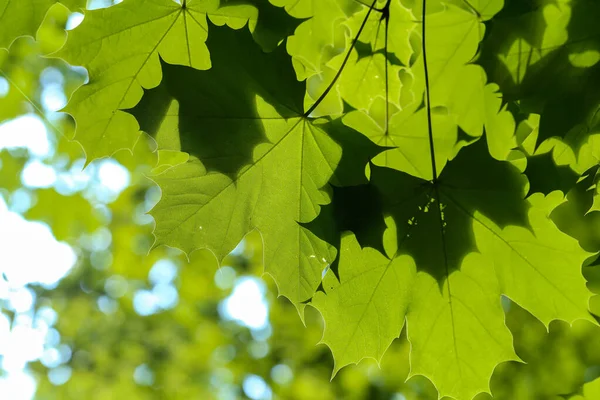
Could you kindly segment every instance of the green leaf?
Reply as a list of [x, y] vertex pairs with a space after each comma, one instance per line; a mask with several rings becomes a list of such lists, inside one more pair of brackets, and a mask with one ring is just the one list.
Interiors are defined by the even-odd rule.
[[[368, 194], [354, 197], [353, 210], [374, 206], [359, 201], [381, 197], [380, 214], [393, 217], [395, 227], [384, 236], [385, 255], [367, 246], [361, 252], [355, 239], [342, 238], [338, 271], [339, 283], [333, 276], [323, 282], [324, 294], [317, 294], [312, 304], [323, 313], [326, 328], [323, 341], [331, 348], [336, 360], [336, 371], [345, 365], [369, 357], [379, 359], [392, 340], [399, 335], [406, 318], [409, 339], [412, 345], [411, 375], [419, 374], [431, 378], [442, 396], [470, 399], [480, 392], [488, 391], [489, 379], [497, 363], [518, 359], [512, 350], [510, 333], [504, 325], [500, 296], [505, 295], [532, 313], [547, 326], [553, 319], [594, 321], [588, 311], [589, 292], [580, 271], [582, 263], [590, 254], [582, 250], [575, 240], [558, 230], [547, 215], [564, 200], [558, 191], [545, 196], [537, 194], [524, 199], [528, 184], [517, 168], [506, 162], [496, 161], [488, 155], [485, 140], [464, 148], [446, 167], [435, 184], [392, 169], [372, 166], [370, 183], [362, 187]], [[370, 237], [380, 223], [376, 220], [352, 226], [345, 225], [342, 229], [355, 229], [356, 237]], [[333, 208], [340, 199], [333, 197]]]
[[600, 379], [599, 379], [594, 380], [594, 381], [586, 383], [583, 388], [584, 396], [585, 399], [588, 400], [594, 399], [600, 397]]
[[289, 17], [284, 18], [281, 12], [271, 10], [265, 14], [277, 22], [288, 21], [283, 30], [262, 24], [260, 11], [265, 9], [265, 1], [257, 0], [220, 4], [220, 0], [188, 0], [179, 4], [172, 0], [128, 0], [109, 8], [89, 11], [80, 26], [69, 34], [67, 43], [55, 56], [63, 58], [71, 64], [84, 66], [89, 72], [89, 83], [77, 90], [64, 110], [73, 116], [77, 123], [77, 139], [83, 146], [87, 154], [88, 163], [94, 159], [110, 155], [123, 148], [131, 149], [139, 137], [138, 125], [133, 117], [122, 110], [134, 107], [142, 97], [143, 91], [157, 86], [162, 79], [159, 58], [169, 63], [189, 66], [202, 71], [211, 68], [211, 61], [205, 42], [208, 35], [208, 21], [238, 29], [249, 24], [257, 37], [267, 47], [272, 48], [293, 25]]
[[[139, 106], [131, 111], [138, 119], [142, 128], [156, 138], [159, 148], [190, 153], [190, 160], [154, 177], [164, 195], [151, 213], [156, 220], [156, 246], [164, 244], [189, 252], [207, 246], [221, 261], [249, 231], [259, 229], [265, 243], [264, 263], [266, 271], [274, 277], [280, 292], [297, 305], [311, 297], [321, 281], [321, 272], [335, 258], [335, 250], [298, 223], [312, 221], [318, 214], [321, 205], [330, 202], [325, 185], [335, 176], [337, 167], [342, 161], [342, 147], [333, 139], [353, 133], [342, 125], [306, 118], [302, 108], [305, 85], [297, 81], [289, 57], [282, 46], [268, 54], [261, 52], [246, 29], [235, 31], [225, 28], [211, 27], [207, 44], [211, 51], [213, 68], [207, 71], [198, 71], [185, 67], [162, 64], [164, 77], [160, 86], [147, 92]], [[348, 180], [342, 170], [336, 180]], [[363, 168], [370, 157], [363, 156]]]
[[[269, 0], [244, 0], [249, 4], [253, 5], [256, 9], [259, 17], [254, 16], [249, 19], [249, 27], [256, 42], [260, 44], [265, 51], [272, 51], [285, 38], [291, 35], [297, 27], [302, 21], [301, 19], [292, 17], [281, 8], [272, 6]], [[235, 4], [228, 6], [224, 6], [221, 10], [226, 12], [227, 7], [235, 6]]]
[[61, 3], [71, 10], [75, 11], [85, 7], [86, 1], [82, 0], [0, 0], [0, 26], [3, 26], [0, 30], [0, 49], [8, 49], [14, 40], [22, 36], [28, 36], [35, 37], [37, 31], [51, 6], [57, 3]]
[[482, 392], [489, 392], [489, 377], [499, 363], [507, 361], [520, 361], [512, 348], [512, 336], [504, 323], [504, 317], [498, 294], [498, 283], [491, 268], [493, 262], [491, 258], [474, 253], [464, 258], [460, 271], [450, 275], [441, 294], [435, 281], [425, 274], [420, 274], [413, 288], [413, 301], [406, 319], [407, 333], [411, 346], [411, 372], [409, 376], [422, 375], [428, 377], [437, 386], [439, 399], [445, 395], [460, 399], [469, 399]]
[[[391, 167], [428, 180], [434, 176], [429, 155], [432, 139], [438, 175], [449, 161], [461, 147], [456, 145], [462, 132], [474, 138], [481, 136], [485, 127], [491, 154], [498, 159], [507, 159], [516, 142], [514, 138], [515, 120], [502, 104], [497, 85], [487, 83], [486, 75], [482, 67], [472, 64], [484, 32], [483, 22], [493, 17], [502, 7], [502, 1], [488, 1], [467, 6], [459, 2], [432, 1], [427, 3], [427, 10], [424, 14], [422, 2], [393, 1], [389, 3], [389, 20], [376, 19], [378, 27], [371, 29], [372, 35], [360, 39], [371, 44], [374, 53], [370, 58], [355, 57], [356, 65], [350, 62], [342, 74], [341, 82], [346, 83], [340, 90], [344, 99], [357, 109], [344, 116], [344, 123], [362, 132], [379, 145], [396, 148], [374, 159], [376, 165]], [[425, 24], [419, 23], [425, 17]], [[378, 77], [379, 84], [373, 82]]]
[[[596, 8], [586, 0], [530, 3], [496, 0], [392, 0], [388, 1], [326, 0], [274, 0], [214, 1], [126, 0], [121, 4], [89, 14], [58, 55], [87, 68], [91, 80], [75, 93], [66, 110], [74, 115], [89, 160], [132, 147], [142, 130], [156, 140], [159, 164], [152, 173], [163, 195], [151, 213], [156, 221], [156, 244], [182, 248], [187, 254], [206, 247], [221, 261], [252, 230], [260, 231], [264, 244], [264, 268], [301, 313], [309, 302], [325, 317], [324, 340], [335, 356], [335, 370], [369, 356], [378, 360], [405, 326], [411, 345], [411, 374], [429, 377], [442, 395], [466, 400], [489, 389], [489, 379], [497, 364], [517, 358], [499, 298], [504, 295], [530, 312], [547, 327], [553, 319], [594, 321], [588, 311], [590, 293], [580, 269], [593, 255], [578, 227], [595, 227], [580, 213], [581, 204], [563, 195], [582, 173], [586, 194], [594, 189], [590, 169], [597, 161], [597, 93], [582, 86], [577, 77], [593, 77], [593, 43], [567, 58], [576, 67], [563, 82], [545, 84], [555, 65], [546, 41], [560, 46], [594, 31], [590, 17]], [[549, 33], [533, 45], [546, 50], [539, 70], [520, 61], [511, 71], [542, 72], [532, 87], [498, 80], [499, 63], [511, 39], [531, 39], [531, 28]], [[547, 123], [566, 114], [556, 125], [562, 140], [547, 141]], [[563, 94], [583, 109], [560, 108]], [[565, 82], [576, 83], [578, 99]]]
[[[491, 79], [499, 84], [507, 100], [516, 101], [525, 113], [534, 112], [541, 115], [538, 144], [551, 137], [566, 138], [573, 129], [580, 129], [582, 120], [592, 118], [597, 113], [600, 98], [597, 92], [585, 89], [597, 86], [600, 78], [598, 67], [600, 59], [600, 44], [597, 39], [600, 29], [597, 21], [600, 16], [600, 3], [588, 0], [544, 0], [526, 5], [521, 1], [510, 0], [490, 30], [488, 39], [483, 47], [479, 62], [485, 67]], [[567, 141], [576, 151], [585, 140], [586, 135], [579, 135]]]
[[600, 231], [597, 226], [600, 226], [600, 213], [598, 212], [598, 188], [597, 184], [600, 177], [598, 174], [598, 166], [596, 165], [584, 173], [576, 184], [567, 194], [567, 201], [559, 205], [551, 214], [552, 219], [560, 229], [578, 240], [581, 246], [588, 251], [596, 252], [600, 251]]
[[569, 400], [590, 400], [597, 399], [600, 395], [600, 377], [594, 380], [583, 385], [583, 391], [582, 395], [576, 395], [569, 398]]
[[[307, 19], [296, 30], [286, 43], [288, 53], [292, 56], [295, 69], [299, 80], [304, 80], [313, 76], [322, 74], [332, 59], [344, 53], [350, 40], [357, 32], [348, 32], [344, 24], [353, 14], [361, 10], [366, 10], [373, 0], [362, 2], [354, 0], [325, 0], [317, 2], [310, 0], [269, 0], [276, 6], [283, 7], [291, 15], [297, 18]], [[320, 94], [315, 93], [312, 97], [315, 101]]]
[[525, 172], [530, 183], [530, 193], [536, 193], [540, 192], [546, 195], [555, 190], [559, 190], [566, 194], [575, 184], [579, 177], [568, 165], [557, 165], [553, 151], [535, 155], [527, 159], [527, 167]]
[[316, 294], [312, 303], [321, 313], [326, 323], [326, 328], [321, 342], [328, 345], [332, 351], [335, 363], [334, 374], [345, 365], [358, 362], [365, 357], [372, 357], [379, 361], [393, 340], [398, 337], [403, 326], [406, 313], [411, 302], [410, 293], [416, 279], [416, 269], [413, 261], [408, 257], [401, 257], [390, 260], [379, 252], [371, 248], [361, 249], [354, 235], [347, 235], [342, 240], [340, 248], [340, 280], [328, 273], [323, 283], [325, 291]]

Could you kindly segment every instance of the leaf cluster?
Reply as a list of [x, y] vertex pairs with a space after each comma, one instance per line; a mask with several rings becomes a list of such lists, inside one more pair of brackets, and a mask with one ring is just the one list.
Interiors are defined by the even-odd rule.
[[[307, 304], [319, 310], [326, 324], [321, 342], [330, 347], [335, 359], [334, 371], [367, 357], [379, 360], [404, 328], [411, 345], [411, 376], [422, 375], [432, 380], [440, 395], [466, 400], [489, 390], [489, 378], [498, 364], [518, 360], [500, 300], [503, 295], [534, 315], [547, 327], [552, 320], [597, 322], [589, 307], [592, 294], [582, 273], [582, 266], [593, 266], [600, 247], [597, 236], [599, 143], [598, 131], [599, 28], [600, 6], [592, 0], [505, 0], [256, 0], [126, 0], [112, 7], [87, 12], [83, 22], [54, 56], [87, 69], [90, 79], [73, 94], [65, 110], [77, 122], [76, 137], [91, 161], [134, 146], [146, 134], [154, 139], [158, 161], [151, 175], [163, 194], [151, 213], [155, 220], [155, 244], [179, 248], [188, 254], [205, 247], [222, 261], [250, 231], [259, 231], [264, 242], [264, 270], [274, 278], [280, 293], [293, 303], [302, 317]], [[37, 16], [0, 33], [0, 46], [8, 46], [16, 36], [35, 33]], [[26, 15], [32, 5], [4, 0], [4, 15]]]

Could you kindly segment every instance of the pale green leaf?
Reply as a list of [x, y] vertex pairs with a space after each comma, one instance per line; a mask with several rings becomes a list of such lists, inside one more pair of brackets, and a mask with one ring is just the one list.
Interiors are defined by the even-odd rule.
[[0, 0], [0, 31], [0, 49], [7, 49], [17, 37], [28, 36], [35, 37], [37, 31], [51, 6], [57, 3], [63, 4], [73, 11], [77, 11], [81, 8], [85, 7], [85, 0]]
[[[316, 294], [312, 304], [321, 311], [325, 320], [324, 342], [331, 348], [336, 360], [336, 370], [367, 357], [379, 359], [392, 340], [399, 335], [406, 318], [408, 338], [412, 345], [410, 373], [427, 376], [438, 388], [440, 395], [469, 400], [481, 392], [489, 392], [489, 379], [498, 363], [518, 359], [512, 348], [511, 335], [505, 326], [500, 297], [505, 295], [529, 311], [546, 325], [557, 318], [571, 323], [579, 319], [594, 321], [588, 311], [588, 302], [591, 295], [581, 274], [581, 265], [590, 254], [581, 249], [576, 240], [561, 232], [549, 218], [549, 213], [565, 200], [559, 191], [545, 197], [538, 193], [524, 200], [527, 183], [518, 169], [507, 162], [496, 161], [488, 155], [485, 141], [464, 148], [445, 168], [436, 185], [392, 169], [372, 166], [370, 183], [363, 186], [364, 196], [354, 195], [356, 210], [377, 205], [361, 203], [362, 199], [380, 197], [380, 214], [391, 216], [395, 222], [395, 232], [384, 243], [389, 259], [374, 249], [366, 247], [361, 251], [349, 238], [342, 239], [337, 281], [332, 275], [323, 282], [324, 294]], [[374, 218], [345, 228], [354, 231], [362, 246], [372, 246], [368, 241], [375, 223]], [[332, 205], [349, 208], [335, 191]]]
[[[264, 32], [257, 29], [258, 9], [249, 2], [220, 6], [219, 0], [189, 0], [179, 4], [171, 0], [127, 0], [110, 8], [90, 11], [80, 26], [70, 33], [66, 45], [55, 56], [63, 58], [71, 64], [84, 66], [88, 71], [90, 78], [89, 82], [76, 91], [64, 111], [70, 113], [77, 122], [77, 139], [86, 150], [88, 162], [94, 159], [110, 155], [123, 148], [131, 149], [139, 136], [139, 128], [134, 118], [122, 110], [134, 107], [140, 100], [144, 90], [156, 87], [161, 81], [160, 59], [169, 63], [189, 66], [196, 69], [205, 70], [211, 67], [209, 52], [205, 44], [208, 33], [209, 20], [216, 24], [238, 29], [248, 24], [264, 36]], [[266, 34], [266, 41], [273, 42], [271, 36]]]
[[304, 85], [296, 81], [292, 67], [282, 48], [265, 55], [253, 43], [246, 29], [237, 33], [226, 28], [212, 28], [208, 41], [214, 68], [205, 72], [163, 64], [164, 77], [161, 86], [147, 93], [144, 99], [133, 112], [141, 122], [142, 128], [155, 137], [160, 148], [185, 151], [191, 155], [189, 161], [171, 168], [153, 178], [161, 188], [163, 197], [151, 213], [156, 219], [156, 245], [164, 244], [182, 249], [188, 253], [200, 247], [208, 247], [221, 261], [248, 232], [258, 228], [265, 243], [264, 263], [266, 272], [274, 276], [280, 291], [297, 305], [310, 298], [319, 284], [322, 271], [334, 258], [336, 251], [298, 223], [311, 221], [317, 216], [321, 205], [329, 202], [329, 197], [324, 189], [341, 159], [341, 146], [332, 139], [329, 124], [308, 119], [303, 115], [302, 104]]
[[[515, 1], [508, 5], [503, 18], [499, 18], [491, 29], [478, 61], [488, 72], [490, 79], [499, 84], [502, 91], [512, 99], [519, 101], [519, 107], [523, 113], [535, 113], [541, 115], [537, 145], [550, 137], [562, 137], [576, 152], [586, 138], [585, 129], [596, 125], [583, 123], [593, 120], [597, 114], [599, 97], [594, 91], [584, 95], [589, 87], [597, 86], [600, 79], [597, 66], [600, 59], [600, 45], [596, 39], [600, 31], [597, 21], [600, 16], [600, 3], [588, 0], [542, 0], [533, 4], [525, 5]], [[572, 131], [579, 131], [574, 136]]]

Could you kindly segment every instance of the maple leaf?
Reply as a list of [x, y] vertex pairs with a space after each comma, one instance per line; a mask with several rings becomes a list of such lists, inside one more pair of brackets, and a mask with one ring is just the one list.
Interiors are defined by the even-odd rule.
[[[173, 64], [184, 65], [203, 70], [211, 68], [210, 56], [204, 43], [208, 35], [208, 21], [238, 29], [250, 22], [256, 37], [267, 47], [271, 47], [279, 41], [286, 31], [294, 27], [294, 20], [278, 9], [263, 12], [267, 0], [253, 0], [220, 4], [219, 0], [185, 0], [180, 4], [172, 0], [130, 0], [105, 9], [88, 11], [82, 24], [70, 33], [66, 45], [53, 56], [62, 58], [71, 64], [84, 66], [88, 71], [90, 78], [88, 83], [75, 92], [64, 111], [72, 115], [77, 122], [77, 139], [86, 150], [88, 161], [110, 155], [123, 148], [131, 149], [139, 137], [139, 131], [136, 120], [123, 110], [135, 106], [141, 98], [144, 89], [156, 87], [162, 79], [159, 58]], [[264, 14], [275, 23], [266, 25], [260, 21]], [[283, 33], [279, 29], [283, 24]]]
[[[575, 43], [593, 30], [583, 15], [589, 1], [546, 3], [539, 9], [500, 0], [373, 0], [368, 4], [355, 0], [272, 0], [181, 2], [128, 0], [117, 6], [89, 13], [58, 55], [89, 70], [90, 82], [77, 91], [66, 109], [77, 121], [78, 136], [91, 160], [134, 145], [141, 129], [156, 140], [160, 163], [153, 175], [163, 196], [151, 213], [156, 221], [156, 244], [176, 247], [188, 252], [207, 247], [221, 260], [253, 229], [263, 234], [265, 270], [301, 312], [308, 302], [322, 313], [325, 323], [323, 342], [332, 349], [336, 370], [367, 357], [380, 358], [405, 325], [411, 345], [411, 374], [429, 377], [442, 395], [466, 400], [489, 390], [489, 378], [498, 363], [519, 359], [512, 347], [511, 333], [505, 325], [500, 296], [505, 295], [548, 325], [553, 319], [595, 321], [587, 310], [590, 294], [580, 268], [592, 255], [577, 232], [560, 230], [564, 205], [581, 207], [564, 196], [580, 176], [598, 161], [596, 95], [585, 90], [580, 110], [553, 128], [559, 135], [545, 133], [560, 95], [576, 96], [565, 88], [543, 87], [539, 80], [552, 74], [553, 53], [549, 47]], [[513, 61], [511, 49], [509, 71], [522, 71], [537, 83], [513, 85], [498, 78], [497, 57], [514, 36], [501, 34], [507, 30], [522, 36], [516, 22], [526, 21], [524, 31], [547, 30], [538, 20], [542, 17], [556, 23], [536, 45], [542, 50], [539, 69]], [[567, 58], [592, 74], [593, 56], [583, 52]], [[579, 29], [563, 34], [570, 15], [587, 22]], [[552, 136], [564, 138], [541, 147], [537, 141]], [[595, 50], [586, 40], [582, 50]]]
[[599, 39], [600, 28], [597, 22], [600, 17], [600, 4], [592, 0], [557, 1], [545, 0], [529, 4], [516, 0], [510, 0], [492, 26], [478, 62], [485, 67], [491, 79], [500, 85], [506, 101], [516, 102], [524, 113], [536, 113], [541, 115], [537, 144], [551, 137], [563, 138], [574, 150], [578, 150], [588, 136], [581, 131], [582, 122], [597, 115], [600, 99], [598, 91], [585, 90], [590, 87], [597, 87], [600, 82], [600, 43]]
[[[138, 106], [131, 110], [144, 130], [155, 138], [160, 149], [187, 152], [191, 158], [184, 164], [177, 165], [153, 177], [162, 189], [163, 197], [151, 213], [156, 218], [156, 245], [165, 244], [183, 249], [188, 253], [200, 247], [208, 247], [221, 261], [253, 228], [261, 231], [265, 244], [265, 271], [274, 277], [280, 291], [301, 309], [301, 303], [311, 297], [321, 280], [322, 271], [335, 256], [335, 250], [298, 223], [310, 221], [318, 215], [320, 206], [330, 201], [325, 187], [331, 179], [346, 183], [353, 179], [347, 171], [335, 173], [342, 160], [342, 143], [347, 143], [359, 134], [340, 124], [310, 119], [303, 110], [305, 84], [296, 80], [290, 58], [282, 46], [267, 54], [255, 45], [248, 30], [235, 31], [212, 26], [207, 42], [213, 64], [213, 69], [202, 71], [162, 63], [164, 77], [160, 86], [147, 92]], [[367, 143], [356, 146], [356, 156], [351, 161], [365, 178], [359, 165], [362, 157], [362, 168], [379, 149]]]
[[569, 397], [569, 400], [590, 400], [597, 399], [600, 395], [600, 378], [595, 379], [595, 380], [588, 382], [584, 384], [581, 390], [581, 395], [578, 394], [573, 396]]
[[79, 10], [85, 6], [86, 1], [82, 0], [0, 0], [0, 25], [2, 28], [0, 31], [0, 48], [8, 49], [14, 40], [22, 36], [29, 36], [34, 37], [43, 20], [51, 6], [57, 3], [63, 4], [71, 10], [75, 11]]
[[[587, 310], [590, 296], [579, 268], [589, 254], [579, 248], [575, 240], [559, 231], [546, 215], [564, 200], [557, 191], [544, 198], [539, 194], [525, 199], [527, 182], [518, 169], [507, 162], [496, 161], [487, 154], [485, 142], [481, 141], [464, 149], [449, 163], [434, 184], [396, 170], [372, 166], [370, 182], [362, 187], [371, 195], [354, 196], [354, 200], [380, 198], [380, 214], [393, 217], [395, 229], [390, 228], [385, 244], [387, 257], [367, 246], [359, 256], [355, 239], [341, 238], [339, 282], [329, 279], [323, 283], [324, 293], [316, 294], [313, 303], [323, 314], [327, 327], [323, 340], [333, 351], [337, 369], [366, 357], [379, 359], [392, 340], [399, 336], [406, 318], [409, 339], [412, 345], [411, 374], [422, 374], [432, 379], [442, 396], [470, 398], [487, 388], [489, 378], [497, 363], [517, 359], [512, 351], [510, 334], [504, 325], [498, 297], [504, 294], [532, 313], [547, 325], [551, 320], [560, 318], [571, 322], [577, 319], [593, 320]], [[353, 232], [359, 238], [374, 231], [363, 224]], [[562, 299], [549, 304], [538, 302], [540, 298]], [[353, 204], [352, 209], [365, 208], [371, 204]], [[337, 205], [335, 195], [331, 208]]]
[[559, 190], [564, 193], [568, 193], [578, 180], [579, 176], [569, 165], [557, 165], [553, 152], [545, 152], [545, 153], [533, 155], [527, 159], [527, 166], [525, 172], [530, 183], [530, 193], [541, 193], [548, 194], [555, 190]]
[[567, 195], [567, 201], [562, 204], [552, 211], [551, 217], [559, 228], [571, 236], [577, 239], [582, 247], [588, 251], [597, 253], [600, 249], [600, 235], [597, 228], [600, 218], [599, 205], [600, 201], [598, 191], [598, 181], [600, 177], [598, 174], [598, 165], [592, 167], [584, 173]]
[[[366, 194], [358, 195], [353, 191], [353, 199], [370, 201], [348, 206], [347, 189], [334, 192], [333, 212], [321, 214], [319, 218], [336, 216], [339, 229], [351, 229], [361, 245], [378, 248], [377, 236], [385, 214], [395, 219], [398, 252], [387, 253], [391, 261], [384, 263], [373, 249], [361, 256], [353, 252], [344, 266], [344, 251], [351, 247], [340, 233], [341, 239], [323, 238], [341, 248], [340, 261], [333, 272], [339, 279], [323, 281], [323, 292], [316, 295], [312, 303], [323, 313], [326, 329], [323, 340], [333, 351], [337, 369], [366, 357], [380, 358], [392, 339], [399, 336], [406, 315], [413, 373], [430, 377], [443, 397], [471, 398], [481, 391], [488, 391], [488, 380], [497, 363], [515, 359], [497, 300], [503, 293], [530, 311], [547, 325], [552, 319], [593, 319], [587, 310], [590, 296], [579, 268], [589, 254], [581, 250], [574, 240], [560, 232], [548, 217], [550, 212], [563, 201], [557, 192], [544, 199], [538, 194], [524, 200], [528, 189], [517, 168], [491, 160], [482, 142], [463, 150], [457, 145], [457, 126], [471, 136], [478, 137], [485, 126], [490, 152], [497, 160], [506, 159], [516, 143], [514, 135], [515, 123], [511, 114], [501, 107], [494, 85], [486, 85], [483, 73], [468, 62], [476, 56], [476, 49], [464, 42], [481, 23], [463, 8], [449, 6], [437, 11], [422, 13], [423, 57], [413, 58], [409, 51], [399, 52], [408, 61], [413, 102], [401, 104], [390, 110], [390, 91], [397, 85], [385, 78], [385, 101], [367, 95], [374, 84], [365, 83], [367, 96], [353, 106], [363, 108], [345, 116], [344, 121], [379, 144], [397, 147], [376, 157], [373, 163], [409, 173], [415, 177], [373, 166]], [[468, 266], [477, 254], [484, 256], [479, 268], [490, 262], [488, 273], [497, 276], [497, 282], [484, 275], [475, 280]], [[429, 282], [412, 281], [410, 270], [415, 268], [436, 279], [441, 292], [438, 299]], [[569, 305], [561, 310], [531, 300], [532, 292], [534, 298], [561, 296]], [[393, 76], [389, 58], [375, 56], [363, 62], [368, 68], [378, 62], [385, 77]], [[377, 207], [375, 199], [381, 199], [381, 216], [374, 218], [352, 217], [354, 210]], [[469, 284], [459, 283], [464, 274], [485, 289], [489, 302], [471, 296], [475, 291]], [[465, 111], [475, 98], [482, 107], [479, 113]], [[494, 2], [486, 2], [478, 15], [484, 16]], [[528, 174], [534, 177], [537, 157], [528, 168]], [[407, 254], [415, 266], [397, 261]], [[317, 220], [308, 226], [332, 225], [332, 221], [321, 222]], [[522, 281], [537, 282], [525, 288], [517, 277], [520, 272]], [[555, 261], [547, 257], [546, 248], [554, 250]], [[434, 55], [434, 63], [427, 63], [424, 54]], [[385, 32], [393, 29], [391, 13]], [[392, 50], [384, 37], [384, 53]], [[484, 327], [481, 332], [473, 328], [474, 321]], [[479, 40], [482, 35], [473, 35], [471, 40]], [[342, 195], [342, 206], [336, 196]], [[488, 331], [484, 326], [497, 326]], [[570, 293], [579, 293], [575, 300]]]

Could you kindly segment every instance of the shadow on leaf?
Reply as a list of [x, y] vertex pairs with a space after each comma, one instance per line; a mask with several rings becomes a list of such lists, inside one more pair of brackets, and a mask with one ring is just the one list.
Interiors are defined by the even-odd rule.
[[269, 140], [265, 130], [282, 120], [302, 116], [303, 112], [304, 85], [295, 79], [292, 63], [283, 46], [279, 46], [272, 53], [264, 53], [255, 43], [247, 28], [237, 31], [224, 27], [211, 26], [207, 45], [211, 52], [212, 68], [206, 72], [183, 66], [171, 65], [162, 61], [163, 80], [158, 87], [147, 91], [138, 105], [130, 111], [137, 119], [142, 129], [157, 140], [159, 148], [186, 152], [200, 159], [208, 171], [216, 171], [234, 177], [245, 165], [252, 163], [254, 147]]
[[[370, 182], [352, 187], [334, 188], [332, 204], [324, 207], [318, 218], [307, 225], [321, 238], [337, 246], [344, 231], [352, 231], [362, 247], [371, 247], [384, 253], [383, 233], [386, 227], [384, 220], [385, 216], [392, 216], [395, 222], [397, 243], [390, 247], [398, 249], [394, 254], [386, 254], [390, 259], [405, 254], [414, 258], [418, 270], [428, 273], [441, 285], [452, 272], [458, 270], [465, 256], [477, 249], [473, 232], [473, 223], [479, 223], [494, 231], [493, 224], [501, 228], [511, 225], [530, 228], [527, 213], [530, 206], [525, 199], [527, 180], [518, 169], [508, 162], [495, 160], [488, 153], [486, 140], [482, 139], [463, 149], [456, 158], [449, 163], [436, 183], [423, 180], [397, 170], [371, 165]], [[314, 226], [325, 226], [336, 227], [326, 232], [315, 230]]]
[[[600, 18], [600, 3], [592, 0], [579, 0], [568, 3], [544, 0], [534, 5], [520, 0], [510, 0], [497, 18], [489, 23], [489, 35], [483, 43], [481, 56], [478, 61], [485, 69], [491, 80], [499, 84], [506, 102], [518, 102], [521, 113], [536, 113], [542, 115], [537, 144], [551, 137], [561, 137], [576, 151], [584, 143], [590, 129], [598, 123], [596, 116], [600, 105], [600, 91], [591, 89], [600, 87], [600, 26], [597, 22]], [[586, 121], [587, 127], [581, 127], [581, 121]]]

